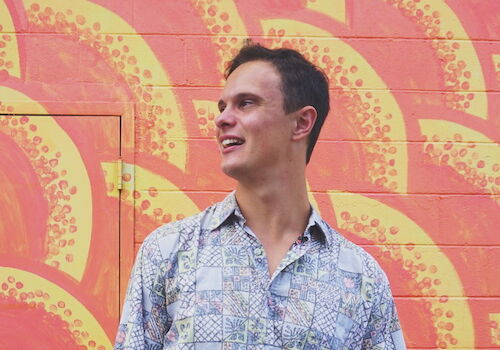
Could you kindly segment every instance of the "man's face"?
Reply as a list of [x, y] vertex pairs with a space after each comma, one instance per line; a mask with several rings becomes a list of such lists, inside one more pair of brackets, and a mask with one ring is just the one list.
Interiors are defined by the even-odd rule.
[[280, 87], [281, 80], [279, 74], [270, 63], [263, 61], [251, 61], [241, 65], [229, 76], [219, 103], [220, 116], [216, 119], [217, 131], [217, 137], [222, 157], [222, 169], [228, 175], [238, 179], [254, 175], [263, 174], [269, 169], [279, 166], [280, 162], [286, 162], [289, 155], [289, 146], [291, 141], [292, 119], [283, 112], [283, 97]]

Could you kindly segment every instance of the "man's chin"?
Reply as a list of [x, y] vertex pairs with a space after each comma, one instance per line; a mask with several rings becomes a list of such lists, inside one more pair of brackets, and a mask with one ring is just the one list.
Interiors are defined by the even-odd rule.
[[222, 166], [221, 164], [221, 169], [224, 174], [230, 177], [234, 177], [234, 175], [235, 171], [233, 167], [229, 166], [223, 164]]
[[237, 180], [241, 177], [244, 172], [243, 167], [240, 165], [232, 164], [228, 164], [222, 163], [221, 165], [221, 169], [224, 174], [236, 180]]

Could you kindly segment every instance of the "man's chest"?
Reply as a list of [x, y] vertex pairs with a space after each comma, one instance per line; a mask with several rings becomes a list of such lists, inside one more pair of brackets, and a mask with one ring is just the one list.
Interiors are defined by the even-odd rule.
[[336, 269], [335, 254], [305, 246], [289, 252], [274, 275], [269, 277], [267, 260], [261, 245], [254, 242], [235, 241], [230, 243], [202, 244], [193, 249], [177, 252], [177, 272], [165, 280], [164, 289], [170, 325], [165, 341], [171, 344], [199, 344], [198, 348], [219, 348], [217, 344], [228, 344], [223, 348], [234, 349], [239, 344], [261, 348], [298, 349], [335, 349], [351, 344], [360, 344], [361, 331], [368, 318], [365, 301], [362, 296], [362, 289], [367, 287], [360, 274], [356, 274]]

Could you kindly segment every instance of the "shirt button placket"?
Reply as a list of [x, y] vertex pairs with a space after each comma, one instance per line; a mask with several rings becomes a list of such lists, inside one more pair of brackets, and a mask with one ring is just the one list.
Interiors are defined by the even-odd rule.
[[[258, 320], [265, 323], [265, 319], [268, 318], [267, 294], [266, 287], [268, 278], [267, 265], [264, 251], [262, 246], [254, 245], [253, 247], [249, 247], [249, 252], [251, 255], [250, 261], [253, 261], [253, 271], [252, 284], [249, 297], [250, 301], [249, 306], [249, 318], [255, 322]], [[265, 332], [265, 328], [259, 331], [261, 332]]]
[[255, 282], [255, 286], [262, 292], [267, 291], [268, 271], [265, 255], [264, 249], [260, 246], [253, 247], [253, 258], [255, 271], [256, 275], [254, 280]]

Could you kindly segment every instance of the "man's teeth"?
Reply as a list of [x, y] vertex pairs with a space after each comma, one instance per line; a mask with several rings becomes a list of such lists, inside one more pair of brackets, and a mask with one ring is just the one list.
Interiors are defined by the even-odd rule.
[[226, 139], [222, 141], [223, 148], [224, 147], [228, 147], [234, 145], [239, 145], [243, 143], [244, 142], [238, 139]]

